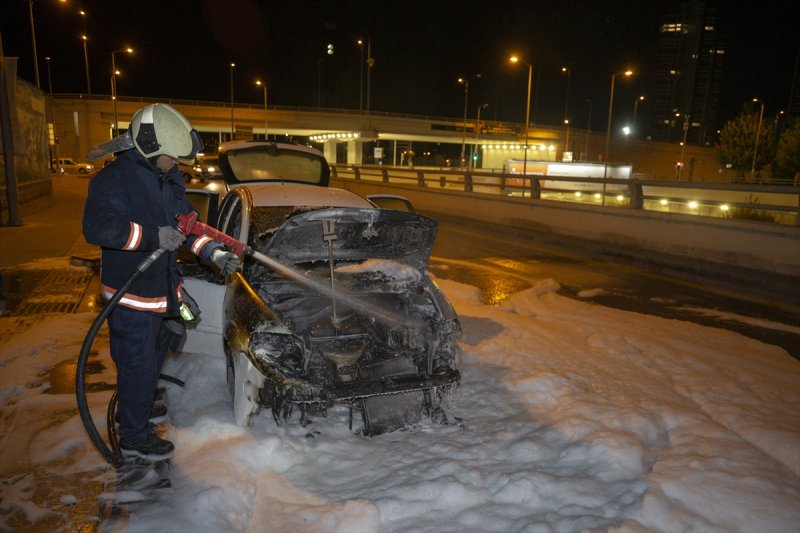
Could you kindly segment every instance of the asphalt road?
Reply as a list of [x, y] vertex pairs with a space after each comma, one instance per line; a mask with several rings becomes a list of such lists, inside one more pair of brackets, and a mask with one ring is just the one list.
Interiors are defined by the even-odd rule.
[[800, 359], [800, 303], [780, 299], [774, 295], [766, 295], [747, 286], [709, 278], [682, 278], [653, 269], [647, 265], [639, 265], [610, 258], [579, 243], [560, 241], [551, 236], [525, 232], [510, 233], [505, 229], [439, 217], [439, 231], [430, 266], [437, 278], [450, 279], [480, 287], [486, 302], [495, 303], [542, 280], [552, 278], [561, 285], [560, 294], [600, 305], [732, 330], [767, 343], [782, 346], [794, 357]]

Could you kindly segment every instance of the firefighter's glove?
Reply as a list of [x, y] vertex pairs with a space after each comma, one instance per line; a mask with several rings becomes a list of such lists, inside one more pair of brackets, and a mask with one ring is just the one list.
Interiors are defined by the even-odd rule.
[[212, 254], [210, 258], [211, 262], [218, 267], [223, 276], [227, 276], [238, 269], [241, 265], [241, 261], [238, 256], [228, 251], [221, 249], [216, 249]]
[[174, 227], [166, 226], [158, 227], [159, 244], [159, 248], [169, 251], [174, 251], [178, 249], [187, 237], [184, 234]]
[[185, 335], [185, 325], [182, 318], [171, 318], [169, 319], [163, 319], [156, 338], [156, 343], [159, 348], [164, 350], [177, 351], [181, 342]]

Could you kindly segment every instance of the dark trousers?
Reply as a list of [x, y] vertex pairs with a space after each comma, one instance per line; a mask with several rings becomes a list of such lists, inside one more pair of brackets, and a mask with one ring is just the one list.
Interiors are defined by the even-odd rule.
[[108, 318], [111, 355], [117, 369], [117, 386], [119, 429], [120, 436], [127, 441], [134, 442], [144, 440], [153, 430], [153, 425], [149, 423], [150, 413], [154, 400], [160, 371], [166, 351], [157, 347], [156, 339], [163, 320], [159, 316], [118, 306], [111, 313]]

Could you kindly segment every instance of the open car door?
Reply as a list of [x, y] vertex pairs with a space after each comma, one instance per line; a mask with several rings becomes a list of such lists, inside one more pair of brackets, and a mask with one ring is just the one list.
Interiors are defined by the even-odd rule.
[[[181, 246], [177, 259], [182, 266], [184, 278], [183, 283], [187, 292], [198, 303], [201, 313], [193, 322], [188, 323], [186, 338], [181, 350], [187, 352], [218, 353], [223, 355], [222, 335], [223, 329], [222, 306], [226, 287], [223, 280], [217, 277], [209, 266], [201, 264], [196, 256]], [[199, 218], [208, 225], [216, 228], [218, 224], [219, 192], [200, 189], [186, 189], [186, 196], [199, 214]]]

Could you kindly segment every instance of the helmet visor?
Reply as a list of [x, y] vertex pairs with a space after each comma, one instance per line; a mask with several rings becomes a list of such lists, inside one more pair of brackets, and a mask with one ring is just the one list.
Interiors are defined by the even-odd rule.
[[192, 142], [191, 152], [185, 155], [180, 155], [176, 157], [179, 163], [189, 165], [193, 164], [195, 160], [198, 153], [203, 150], [204, 145], [197, 132], [195, 129], [191, 129], [190, 135]]

